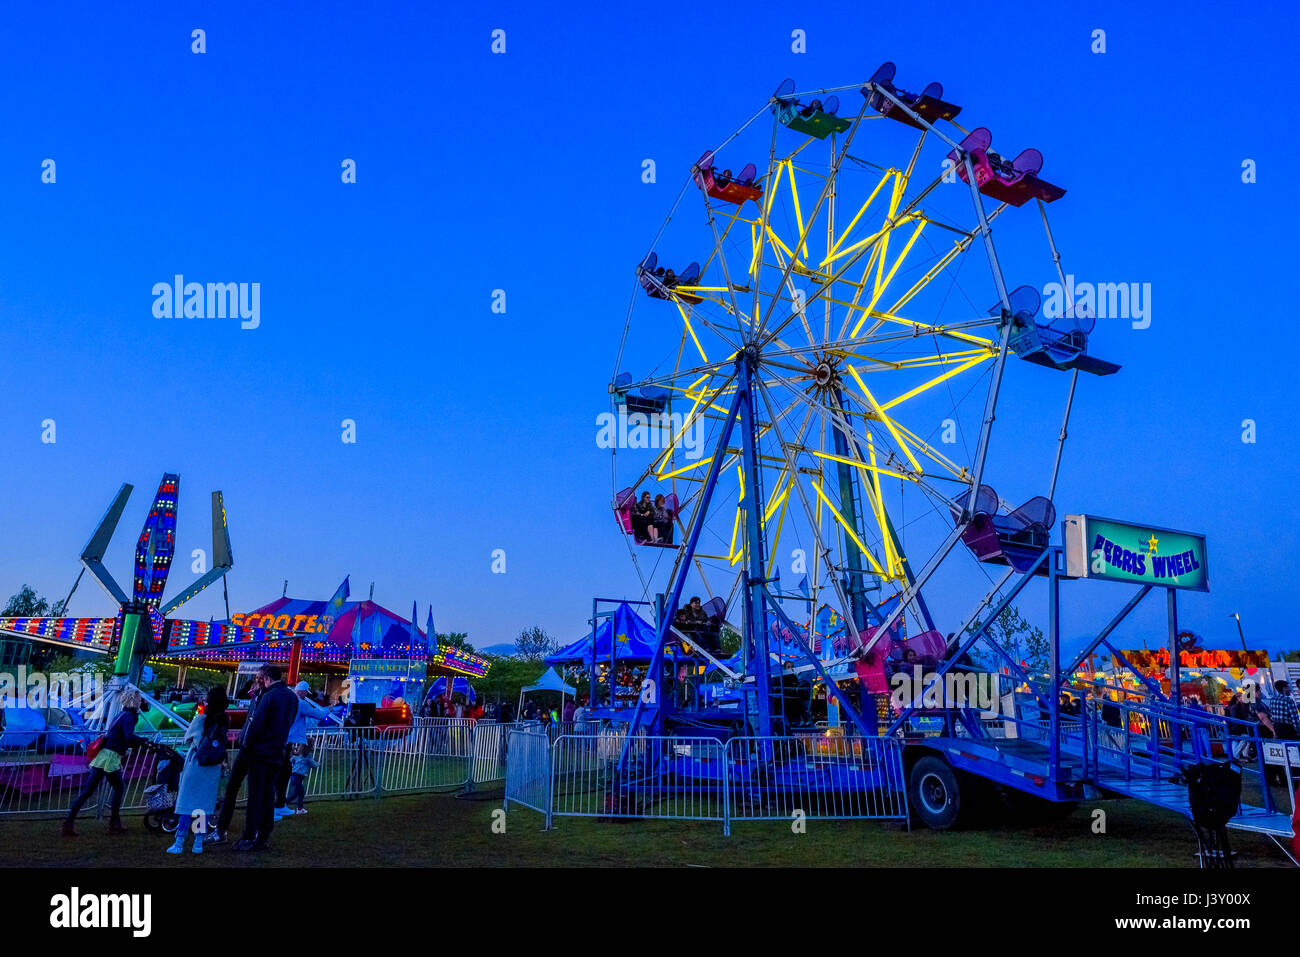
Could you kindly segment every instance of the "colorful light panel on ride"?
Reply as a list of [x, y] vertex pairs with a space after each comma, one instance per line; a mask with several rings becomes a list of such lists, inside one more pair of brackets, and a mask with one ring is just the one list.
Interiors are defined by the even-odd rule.
[[115, 631], [119, 620], [116, 616], [109, 618], [46, 618], [12, 617], [0, 618], [0, 632], [18, 636], [39, 638], [45, 641], [107, 653], [113, 643]]
[[450, 657], [429, 654], [426, 635], [417, 628], [413, 650], [410, 621], [372, 601], [339, 602], [282, 597], [253, 611], [232, 615], [229, 623], [189, 622], [185, 625], [227, 629], [234, 638], [222, 648], [215, 638], [200, 642], [198, 630], [174, 628], [167, 652], [190, 660], [227, 661], [249, 660], [288, 661], [292, 643], [289, 639], [258, 644], [254, 636], [239, 640], [245, 630], [267, 634], [294, 632], [303, 633], [302, 660], [305, 664], [345, 665], [354, 657], [397, 659], [415, 657], [477, 677], [487, 673], [488, 661], [454, 648]]
[[474, 677], [480, 677], [485, 676], [491, 664], [485, 659], [456, 647], [439, 645], [437, 651], [429, 658], [432, 664], [458, 671]]
[[160, 484], [137, 545], [133, 589], [134, 600], [156, 607], [160, 604], [174, 554], [179, 475], [167, 473]]
[[184, 620], [169, 620], [165, 624], [168, 641], [166, 646], [168, 654], [215, 647], [225, 645], [262, 645], [280, 638], [289, 639], [284, 632], [272, 628], [240, 626], [222, 622], [207, 622]]

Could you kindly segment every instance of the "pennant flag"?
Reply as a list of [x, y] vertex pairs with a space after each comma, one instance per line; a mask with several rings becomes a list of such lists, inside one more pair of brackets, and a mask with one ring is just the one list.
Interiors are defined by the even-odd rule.
[[428, 650], [432, 651], [436, 650], [438, 643], [434, 622], [432, 615], [432, 605], [429, 606], [426, 628], [426, 638]]
[[417, 603], [413, 600], [412, 615], [410, 621], [410, 632], [408, 644], [408, 658], [414, 656], [420, 644], [420, 638], [417, 623]]
[[775, 570], [774, 581], [775, 589], [777, 597], [783, 597], [781, 581], [781, 575], [779, 565], [777, 565]]
[[322, 612], [323, 617], [320, 622], [322, 633], [328, 634], [334, 623], [342, 615], [344, 605], [350, 593], [349, 580], [350, 576], [346, 576]]
[[798, 594], [804, 597], [808, 597], [808, 580], [806, 574], [800, 581], [798, 587]]

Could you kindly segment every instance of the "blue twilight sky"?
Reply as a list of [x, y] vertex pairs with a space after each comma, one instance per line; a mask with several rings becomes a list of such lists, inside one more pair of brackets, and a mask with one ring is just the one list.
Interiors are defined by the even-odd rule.
[[[236, 562], [229, 580], [232, 608], [247, 609], [281, 594], [327, 598], [344, 574], [396, 611], [432, 602], [439, 630], [466, 630], [478, 646], [501, 643], [535, 622], [566, 641], [583, 634], [592, 594], [641, 596], [609, 514], [609, 457], [594, 442], [637, 262], [672, 204], [690, 162], [752, 114], [787, 74], [803, 88], [861, 82], [886, 58], [899, 63], [899, 85], [916, 90], [933, 77], [1005, 146], [1036, 145], [1069, 196], [1053, 207], [1053, 226], [1068, 269], [1082, 279], [1152, 283], [1152, 327], [1138, 332], [1119, 322], [1098, 329], [1099, 352], [1125, 366], [1119, 376], [1082, 383], [1057, 506], [1209, 534], [1212, 592], [1183, 599], [1183, 621], [1217, 644], [1236, 644], [1228, 614], [1239, 610], [1252, 646], [1291, 646], [1297, 553], [1292, 318], [1297, 193], [1292, 52], [1297, 15], [1287, 4], [1027, 4], [972, 16], [946, 4], [831, 5], [198, 3], [10, 5], [0, 16], [0, 346], [5, 358], [0, 436], [0, 593], [28, 582], [53, 598], [67, 593], [86, 537], [123, 480], [137, 486], [108, 563], [126, 581], [133, 541], [161, 473], [181, 473], [181, 515], [172, 589], [191, 577], [185, 555], [207, 544], [207, 493], [224, 490]], [[180, 273], [192, 280], [261, 282], [261, 327], [244, 332], [235, 319], [155, 319], [151, 287]], [[1082, 584], [1066, 591], [1064, 635], [1077, 637], [1100, 625], [1127, 597], [1120, 586]], [[1160, 639], [1162, 602], [1154, 601], [1119, 632], [1128, 644]], [[1016, 468], [1017, 434], [993, 430], [1000, 468]], [[109, 612], [106, 598], [84, 581], [73, 612]], [[219, 587], [186, 607], [197, 618], [221, 612]], [[973, 590], [939, 602], [955, 616], [980, 596]], [[642, 159], [658, 162], [659, 183], [641, 182]], [[357, 161], [357, 184], [340, 183], [344, 158]], [[357, 421], [357, 443], [340, 442], [342, 419]], [[191, 53], [192, 29], [206, 30], [207, 53]], [[507, 290], [507, 313], [491, 312], [492, 290]], [[1090, 53], [1092, 30], [1106, 30], [1106, 53]], [[494, 548], [506, 549], [506, 574], [491, 574]], [[1258, 183], [1240, 181], [1245, 158], [1257, 161]], [[506, 30], [507, 53], [489, 51], [495, 28]], [[792, 30], [806, 30], [807, 53], [791, 52]], [[42, 444], [42, 420], [55, 419], [57, 442]], [[44, 159], [56, 160], [56, 183], [40, 182]], [[1257, 442], [1242, 443], [1242, 420], [1257, 422]]]

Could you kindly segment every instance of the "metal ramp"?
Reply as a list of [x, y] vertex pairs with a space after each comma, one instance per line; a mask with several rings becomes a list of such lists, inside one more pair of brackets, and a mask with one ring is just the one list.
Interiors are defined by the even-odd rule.
[[[1275, 806], [1267, 778], [1258, 728], [1205, 712], [1182, 709], [1166, 703], [1110, 703], [1118, 717], [1118, 726], [1105, 724], [1101, 703], [1090, 702], [1081, 720], [1059, 728], [1059, 780], [1069, 780], [1077, 776], [1093, 787], [1151, 804], [1191, 817], [1187, 788], [1181, 781], [1183, 769], [1202, 762], [1227, 760], [1234, 740], [1249, 738], [1256, 743], [1257, 762], [1239, 766], [1245, 794], [1257, 793], [1263, 801], [1263, 807], [1244, 802], [1227, 827], [1290, 839], [1293, 835], [1292, 811]], [[1045, 773], [1051, 763], [1047, 740], [1024, 742], [1036, 747]], [[1046, 740], [1050, 732], [1046, 727], [1039, 729]]]
[[[1096, 786], [1191, 817], [1186, 786], [1167, 781], [1126, 779], [1122, 773], [1104, 771], [1095, 782]], [[1237, 815], [1227, 823], [1229, 828], [1267, 834], [1279, 837], [1292, 838], [1293, 832], [1290, 816], [1286, 812], [1248, 805], [1243, 803]]]
[[1081, 718], [1057, 722], [1058, 747], [1052, 754], [1050, 722], [1020, 717], [1005, 720], [1016, 727], [1014, 737], [948, 736], [912, 741], [942, 752], [954, 769], [1053, 801], [1077, 801], [1103, 793], [1131, 798], [1191, 817], [1187, 788], [1180, 778], [1185, 767], [1207, 761], [1223, 761], [1233, 740], [1253, 736], [1259, 761], [1242, 767], [1244, 793], [1260, 795], [1262, 806], [1244, 802], [1227, 827], [1289, 839], [1293, 836], [1291, 809], [1276, 807], [1267, 780], [1256, 726], [1235, 727], [1231, 720], [1203, 712], [1188, 711], [1165, 704], [1133, 705], [1111, 702], [1120, 712], [1120, 727], [1103, 723], [1100, 703], [1092, 703]]

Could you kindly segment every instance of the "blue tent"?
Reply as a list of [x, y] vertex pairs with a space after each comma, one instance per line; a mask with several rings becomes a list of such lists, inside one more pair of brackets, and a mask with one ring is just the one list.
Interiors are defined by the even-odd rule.
[[650, 661], [654, 655], [657, 637], [654, 627], [635, 613], [627, 602], [618, 605], [611, 616], [601, 619], [594, 633], [587, 636], [544, 659], [547, 665], [592, 665], [593, 649], [596, 663], [610, 663], [612, 650], [615, 661]]
[[[476, 692], [466, 677], [457, 675], [452, 678], [452, 694], [464, 694], [468, 702], [472, 704], [477, 700]], [[432, 684], [425, 696], [426, 699], [432, 697], [442, 697], [447, 691], [447, 676], [440, 676]]]

